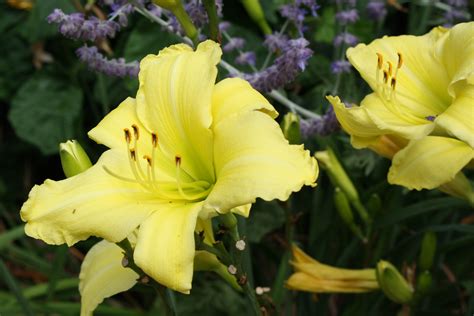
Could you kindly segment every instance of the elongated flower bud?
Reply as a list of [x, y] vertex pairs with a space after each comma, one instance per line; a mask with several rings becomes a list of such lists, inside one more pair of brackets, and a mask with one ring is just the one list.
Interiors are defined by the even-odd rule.
[[259, 0], [242, 0], [242, 4], [243, 4], [247, 12], [251, 18], [260, 28], [264, 34], [270, 34], [273, 32], [272, 31], [265, 18], [265, 16], [261, 6]]
[[354, 222], [354, 218], [351, 207], [347, 198], [344, 192], [337, 186], [334, 191], [334, 202], [337, 210], [341, 218], [354, 234], [361, 239], [364, 240], [362, 232], [359, 226]]
[[463, 172], [458, 172], [453, 180], [440, 186], [439, 189], [440, 190], [455, 197], [463, 199], [469, 202], [472, 207], [474, 207], [474, 191], [472, 187], [470, 182], [464, 174]]
[[436, 246], [437, 242], [436, 235], [432, 232], [428, 232], [424, 234], [424, 235], [421, 246], [421, 250], [419, 258], [418, 266], [421, 271], [428, 270], [431, 268], [436, 251]]
[[59, 145], [59, 150], [61, 162], [64, 173], [67, 177], [71, 177], [83, 172], [92, 166], [92, 164], [87, 154], [81, 146], [76, 140], [68, 140], [68, 141]]
[[418, 275], [417, 280], [416, 291], [416, 295], [418, 298], [424, 296], [431, 288], [433, 283], [432, 278], [432, 277], [429, 271], [423, 271], [422, 273]]
[[381, 289], [388, 298], [393, 301], [397, 303], [403, 304], [410, 303], [413, 298], [413, 288], [405, 279], [395, 267], [389, 262], [381, 260], [377, 265], [376, 272], [377, 276], [377, 280]]
[[229, 273], [227, 267], [220, 262], [215, 255], [210, 253], [206, 251], [196, 251], [194, 261], [194, 271], [208, 271], [215, 272], [231, 286], [238, 291], [242, 291], [241, 287], [239, 286], [235, 277]]
[[333, 185], [339, 187], [345, 194], [348, 199], [354, 207], [361, 217], [365, 223], [369, 223], [371, 220], [365, 208], [361, 202], [357, 191], [351, 180], [338, 160], [337, 157], [330, 147], [326, 151], [316, 152], [315, 156], [320, 163], [321, 163], [322, 167], [326, 169], [331, 181]]
[[297, 144], [301, 143], [301, 138], [300, 125], [299, 118], [296, 114], [292, 112], [288, 112], [284, 117], [282, 122], [281, 125], [282, 130], [285, 137], [289, 142], [291, 144]]
[[181, 5], [181, 1], [179, 0], [153, 0], [152, 2], [159, 6], [163, 8], [171, 11], [176, 7]]

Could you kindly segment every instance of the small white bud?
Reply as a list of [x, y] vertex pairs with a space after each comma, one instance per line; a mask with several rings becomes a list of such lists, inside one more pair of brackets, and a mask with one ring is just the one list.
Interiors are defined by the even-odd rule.
[[261, 295], [270, 291], [270, 288], [268, 287], [256, 287], [256, 289], [255, 290], [257, 295]]
[[237, 272], [237, 268], [233, 265], [229, 265], [227, 269], [230, 274], [235, 275]]
[[236, 248], [241, 251], [245, 250], [246, 244], [244, 240], [238, 240], [235, 245]]

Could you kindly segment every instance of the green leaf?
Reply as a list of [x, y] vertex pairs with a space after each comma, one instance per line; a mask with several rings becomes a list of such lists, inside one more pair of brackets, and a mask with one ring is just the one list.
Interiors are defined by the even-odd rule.
[[12, 293], [13, 293], [22, 309], [24, 314], [28, 316], [34, 314], [27, 299], [23, 295], [19, 286], [15, 279], [11, 274], [4, 262], [0, 258], [0, 275], [1, 277], [10, 289]]
[[419, 202], [388, 213], [386, 213], [378, 218], [375, 224], [376, 228], [379, 228], [394, 224], [412, 217], [425, 213], [432, 211], [441, 210], [445, 210], [449, 208], [458, 207], [465, 205], [465, 202], [454, 198], [448, 197], [443, 197], [439, 198], [431, 199], [430, 200]]
[[264, 236], [274, 230], [282, 226], [285, 221], [285, 216], [284, 211], [281, 206], [279, 206], [277, 202], [265, 202], [259, 201], [253, 205], [250, 213], [250, 217], [247, 222], [246, 233], [247, 240], [251, 242], [258, 243], [262, 238]]
[[9, 245], [11, 241], [13, 241], [24, 236], [25, 236], [24, 229], [24, 225], [20, 225], [5, 232], [0, 235], [0, 250], [1, 250]]
[[21, 86], [18, 92], [12, 101], [9, 119], [17, 134], [20, 138], [38, 147], [44, 155], [58, 153], [58, 144], [76, 136], [73, 129], [81, 111], [82, 99], [82, 93], [80, 89], [68, 83], [61, 80], [43, 75], [33, 77]]
[[330, 7], [326, 7], [322, 12], [320, 21], [319, 21], [317, 29], [314, 35], [314, 40], [325, 43], [331, 43], [335, 35], [335, 17], [334, 19], [335, 13], [334, 8]]

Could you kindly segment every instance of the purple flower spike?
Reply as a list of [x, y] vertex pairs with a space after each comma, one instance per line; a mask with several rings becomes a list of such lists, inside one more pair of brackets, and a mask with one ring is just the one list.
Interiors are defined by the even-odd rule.
[[349, 47], [351, 47], [355, 46], [359, 42], [357, 37], [352, 34], [348, 32], [344, 32], [336, 36], [333, 42], [334, 46], [338, 47], [342, 45], [343, 44]]
[[330, 107], [327, 111], [321, 118], [317, 119], [309, 119], [300, 121], [300, 128], [301, 134], [304, 139], [308, 139], [310, 137], [314, 135], [325, 136], [329, 135], [336, 131], [340, 129], [340, 125], [338, 122], [332, 107]]
[[366, 8], [368, 16], [372, 19], [377, 21], [381, 21], [386, 15], [387, 14], [387, 10], [384, 2], [378, 1], [371, 1], [367, 4]]
[[357, 10], [355, 9], [351, 9], [349, 10], [341, 11], [337, 13], [335, 17], [338, 22], [343, 25], [354, 23], [359, 20], [359, 15]]
[[88, 40], [93, 41], [99, 38], [114, 37], [116, 33], [120, 28], [120, 25], [116, 22], [107, 20], [103, 21], [93, 17], [87, 20], [85, 19], [83, 14], [79, 13], [75, 13], [68, 15], [59, 9], [55, 9], [48, 17], [47, 19], [49, 23], [55, 23], [59, 24], [59, 32], [67, 37], [78, 40]]
[[313, 54], [312, 50], [308, 48], [309, 42], [303, 38], [296, 39], [288, 40], [286, 45], [282, 47], [282, 53], [275, 61], [273, 65], [263, 70], [263, 71], [252, 74], [247, 74], [243, 77], [250, 82], [254, 88], [262, 92], [268, 92], [274, 89], [280, 88], [290, 81], [294, 80], [300, 71], [304, 70], [308, 60]]
[[254, 52], [248, 51], [250, 52], [243, 52], [235, 59], [235, 63], [241, 65], [248, 65], [255, 66], [256, 62], [256, 55]]
[[339, 61], [334, 61], [331, 65], [331, 72], [335, 74], [348, 73], [351, 71], [351, 64], [346, 60], [337, 60]]
[[275, 33], [273, 34], [267, 35], [265, 39], [264, 44], [270, 51], [275, 52], [279, 50], [283, 50], [284, 46], [288, 44], [288, 37], [285, 35], [279, 33]]
[[127, 64], [123, 58], [115, 59], [108, 59], [103, 56], [98, 50], [95, 46], [90, 47], [84, 46], [77, 49], [76, 53], [80, 60], [88, 65], [89, 69], [111, 76], [122, 77], [128, 76], [137, 78], [139, 70], [139, 63], [136, 61]]
[[223, 51], [225, 52], [229, 52], [235, 50], [241, 49], [243, 48], [245, 44], [245, 40], [243, 38], [237, 37], [233, 37], [235, 38], [231, 38], [223, 47]]

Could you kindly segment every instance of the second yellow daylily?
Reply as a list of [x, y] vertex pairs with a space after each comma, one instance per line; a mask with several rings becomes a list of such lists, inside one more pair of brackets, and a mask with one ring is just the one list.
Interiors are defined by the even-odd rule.
[[220, 46], [210, 40], [200, 44], [195, 51], [189, 46], [182, 44], [170, 46], [158, 54], [145, 57], [140, 63], [139, 88], [135, 99], [129, 97], [88, 133], [93, 140], [108, 147], [94, 166], [82, 173], [62, 181], [46, 180], [44, 184], [34, 187], [21, 210], [21, 218], [27, 222], [25, 228], [27, 235], [43, 240], [47, 243], [72, 245], [91, 236], [98, 236], [111, 243], [120, 242], [137, 229], [137, 238], [133, 256], [134, 262], [148, 275], [165, 286], [183, 293], [190, 293], [195, 249], [194, 233], [198, 219], [206, 220], [221, 213], [234, 212], [247, 216], [251, 205], [257, 198], [286, 200], [292, 192], [300, 190], [303, 185], [315, 185], [318, 170], [316, 160], [300, 145], [288, 145], [275, 119], [277, 113], [267, 100], [245, 81], [237, 78], [225, 79], [216, 84], [217, 67], [221, 54]]
[[293, 259], [291, 263], [296, 271], [288, 278], [286, 285], [289, 289], [319, 293], [361, 293], [375, 290], [379, 288], [375, 269], [347, 269], [337, 268], [329, 265], [323, 264], [306, 254], [298, 247], [293, 244], [292, 249]]
[[368, 45], [361, 44], [347, 51], [348, 59], [374, 91], [363, 99], [360, 106], [346, 107], [338, 97], [328, 97], [335, 110], [336, 115], [344, 130], [350, 134], [353, 146], [357, 148], [370, 148], [384, 156], [392, 159], [392, 165], [389, 171], [388, 178], [389, 183], [402, 185], [410, 189], [433, 189], [450, 182], [474, 157], [474, 22], [460, 24], [448, 29], [439, 27], [422, 36], [407, 36], [385, 37], [374, 41]]

